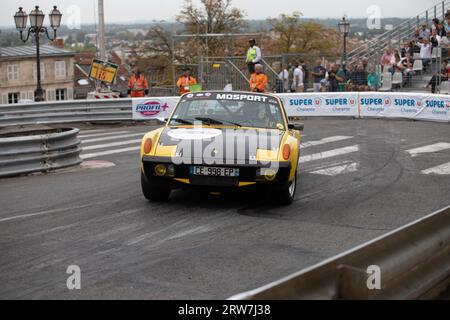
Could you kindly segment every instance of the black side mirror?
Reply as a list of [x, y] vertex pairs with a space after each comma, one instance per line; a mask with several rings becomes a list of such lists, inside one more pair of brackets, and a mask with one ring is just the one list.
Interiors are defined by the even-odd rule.
[[303, 131], [304, 129], [304, 124], [302, 123], [289, 123], [288, 126], [289, 129], [292, 130], [299, 131]]

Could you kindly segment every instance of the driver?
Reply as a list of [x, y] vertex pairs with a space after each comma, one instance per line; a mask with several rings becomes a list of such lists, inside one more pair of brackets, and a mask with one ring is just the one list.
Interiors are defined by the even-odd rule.
[[255, 126], [268, 127], [270, 120], [266, 113], [266, 109], [264, 105], [256, 104], [252, 103], [243, 106], [243, 110], [244, 120], [246, 120], [246, 122], [251, 124]]

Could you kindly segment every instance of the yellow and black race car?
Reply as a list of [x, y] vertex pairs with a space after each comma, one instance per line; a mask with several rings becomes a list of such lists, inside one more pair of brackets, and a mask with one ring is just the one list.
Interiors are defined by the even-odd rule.
[[151, 201], [167, 201], [173, 189], [186, 188], [194, 188], [205, 189], [210, 192], [221, 192], [228, 189], [242, 189], [254, 187], [263, 187], [278, 204], [286, 205], [292, 203], [295, 195], [297, 182], [297, 171], [300, 152], [300, 131], [304, 129], [302, 124], [289, 124], [286, 112], [280, 99], [275, 96], [255, 93], [233, 92], [198, 92], [183, 95], [165, 126], [157, 130], [148, 133], [144, 136], [141, 147], [141, 183], [144, 196]]

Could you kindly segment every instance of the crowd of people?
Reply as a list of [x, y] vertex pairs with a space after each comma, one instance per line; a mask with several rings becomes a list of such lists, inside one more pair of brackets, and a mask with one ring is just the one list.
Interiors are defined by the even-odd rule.
[[286, 67], [280, 65], [276, 67], [278, 73], [278, 78], [276, 82], [274, 91], [278, 93], [295, 92], [305, 92], [309, 90], [308, 84], [309, 74], [311, 71], [312, 91], [317, 92], [359, 91], [376, 91], [380, 85], [380, 78], [373, 67], [369, 66], [366, 60], [358, 64], [343, 65], [336, 63], [328, 63], [320, 59], [315, 63], [310, 71], [303, 60], [296, 61]]
[[[400, 48], [386, 49], [377, 65], [369, 63], [366, 58], [361, 61], [344, 63], [331, 63], [322, 59], [318, 59], [310, 70], [304, 60], [300, 59], [292, 62], [285, 66], [280, 63], [273, 66], [278, 75], [275, 83], [271, 83], [273, 88], [269, 88], [269, 79], [264, 69], [261, 49], [257, 45], [255, 39], [250, 39], [246, 59], [249, 76], [249, 90], [253, 92], [260, 92], [273, 91], [279, 93], [312, 91], [317, 92], [376, 91], [382, 86], [382, 74], [389, 74], [401, 73], [402, 87], [412, 86], [413, 76], [417, 73], [414, 69], [414, 60], [420, 59], [425, 73], [433, 63], [433, 49], [438, 47], [441, 51], [442, 67], [431, 79], [426, 87], [431, 88], [431, 92], [435, 93], [439, 84], [450, 79], [450, 68], [447, 61], [450, 45], [450, 10], [443, 21], [436, 18], [432, 20], [432, 26], [424, 24], [417, 28], [410, 39], [405, 39]], [[148, 85], [144, 77], [139, 72], [135, 72], [129, 81], [129, 94], [133, 97], [141, 97], [148, 94]], [[190, 91], [192, 86], [197, 84], [197, 80], [190, 74], [190, 69], [185, 67], [177, 83], [180, 95]]]

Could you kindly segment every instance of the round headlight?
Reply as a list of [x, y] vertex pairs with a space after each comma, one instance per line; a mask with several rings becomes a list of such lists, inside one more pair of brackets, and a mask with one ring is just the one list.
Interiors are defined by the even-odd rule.
[[156, 175], [161, 177], [166, 175], [167, 171], [167, 167], [165, 165], [159, 164], [160, 165], [156, 165], [154, 170]]
[[275, 170], [271, 169], [267, 169], [266, 171], [265, 169], [264, 176], [265, 180], [266, 180], [270, 182], [274, 181], [276, 178], [277, 172]]

